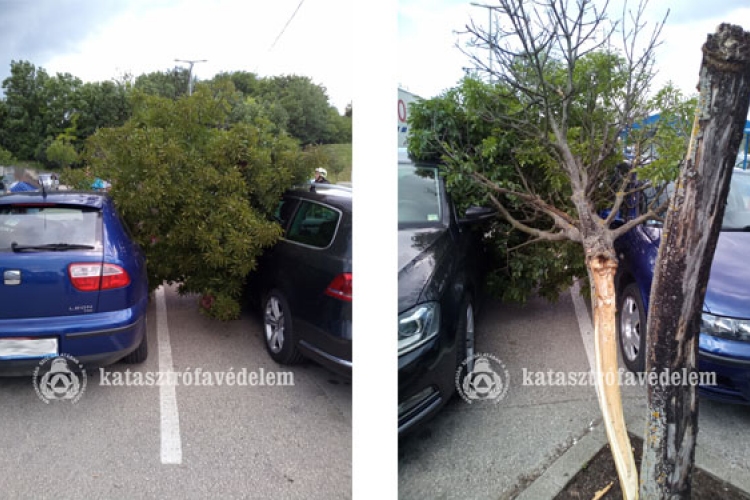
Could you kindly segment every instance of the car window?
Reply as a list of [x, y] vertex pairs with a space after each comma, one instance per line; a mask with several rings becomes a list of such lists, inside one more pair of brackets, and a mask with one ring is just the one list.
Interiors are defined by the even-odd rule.
[[291, 216], [292, 216], [297, 205], [297, 199], [282, 199], [277, 206], [276, 211], [275, 209], [274, 217], [281, 227], [285, 229]]
[[20, 246], [57, 244], [62, 243], [92, 246], [96, 248], [101, 248], [101, 211], [84, 207], [65, 207], [53, 206], [35, 207], [11, 205], [0, 205], [0, 250], [10, 250], [13, 242]]
[[735, 169], [732, 176], [722, 226], [722, 230], [744, 230], [750, 226], [750, 174]]
[[422, 227], [434, 226], [442, 222], [442, 204], [438, 169], [434, 167], [426, 167], [400, 164], [398, 168], [398, 223]]
[[334, 237], [340, 214], [337, 210], [320, 204], [307, 201], [301, 201], [298, 209], [285, 236], [287, 240], [319, 248], [324, 248], [330, 245]]
[[[722, 223], [722, 230], [743, 230], [750, 227], [750, 175], [735, 169], [730, 184], [730, 190], [727, 197], [726, 206], [724, 216]], [[653, 203], [658, 193], [659, 189], [654, 187], [649, 187], [642, 192], [641, 200], [640, 213], [645, 213], [649, 204]], [[670, 183], [667, 187], [660, 195], [653, 206], [658, 206], [674, 193], [674, 183]], [[666, 218], [666, 209], [660, 213], [661, 218]], [[652, 220], [648, 224], [655, 224]]]

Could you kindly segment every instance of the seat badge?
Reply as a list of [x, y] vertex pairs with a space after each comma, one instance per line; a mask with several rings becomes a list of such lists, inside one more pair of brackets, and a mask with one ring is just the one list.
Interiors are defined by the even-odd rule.
[[4, 273], [4, 285], [19, 285], [21, 282], [21, 270], [6, 270]]

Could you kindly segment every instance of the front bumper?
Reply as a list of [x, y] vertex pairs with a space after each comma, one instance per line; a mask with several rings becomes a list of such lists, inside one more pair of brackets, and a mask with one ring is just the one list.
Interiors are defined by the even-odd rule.
[[451, 397], [455, 390], [455, 381], [457, 365], [457, 357], [455, 346], [445, 347], [439, 333], [435, 338], [414, 350], [399, 357], [398, 363], [399, 369], [399, 387], [398, 430], [399, 436], [403, 436], [415, 429], [422, 423], [433, 417]]
[[699, 389], [700, 395], [707, 398], [730, 403], [750, 405], [750, 346], [747, 342], [735, 341], [716, 337], [701, 333], [699, 342], [700, 346], [699, 355], [699, 371], [705, 373], [715, 373], [715, 385], [701, 385]]

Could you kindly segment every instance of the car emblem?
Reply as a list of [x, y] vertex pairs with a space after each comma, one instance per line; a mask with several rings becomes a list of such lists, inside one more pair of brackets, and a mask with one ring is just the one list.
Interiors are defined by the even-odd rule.
[[6, 270], [4, 273], [4, 285], [19, 285], [21, 282], [21, 274], [20, 270]]

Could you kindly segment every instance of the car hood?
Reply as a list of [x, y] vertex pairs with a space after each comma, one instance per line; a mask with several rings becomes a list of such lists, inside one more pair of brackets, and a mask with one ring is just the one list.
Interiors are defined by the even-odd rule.
[[432, 228], [428, 229], [400, 229], [398, 233], [398, 261], [399, 313], [420, 302], [426, 286], [430, 281], [436, 270], [443, 256], [448, 251], [450, 244], [450, 237], [446, 228]]
[[744, 318], [750, 318], [750, 273], [750, 267], [747, 262], [747, 255], [750, 248], [750, 232], [729, 232], [725, 231], [720, 233], [712, 265], [711, 272], [704, 303], [705, 310], [716, 315]]

